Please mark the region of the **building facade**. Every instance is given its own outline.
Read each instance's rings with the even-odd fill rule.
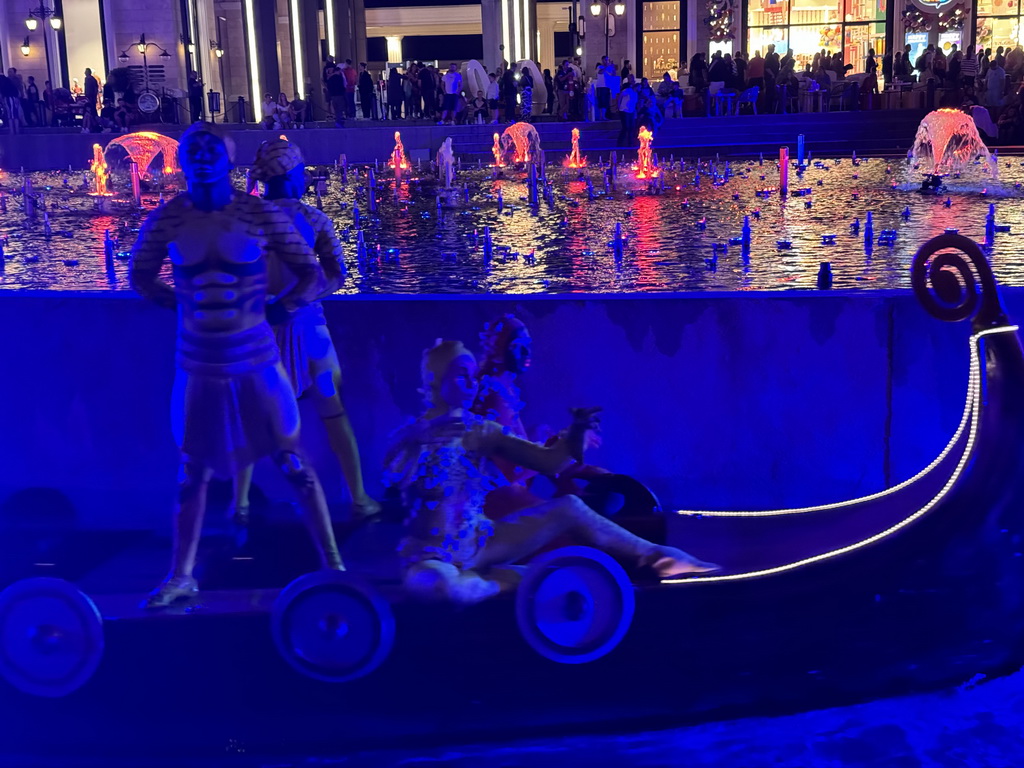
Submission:
[[[861,72],[869,49],[879,55],[910,44],[913,58],[930,43],[951,50],[952,46],[1017,47],[1022,37],[1020,0],[621,0],[406,0],[5,0],[0,11],[0,61],[37,81],[73,89],[82,87],[86,67],[103,79],[115,68],[126,68],[138,87],[178,98],[183,113],[189,71],[197,73],[205,91],[219,94],[218,120],[257,120],[263,94],[308,97],[316,119],[324,115],[321,76],[325,56],[368,62],[375,73],[416,59],[441,63],[478,58],[492,72],[504,61],[531,59],[552,71],[563,58],[578,57],[589,73],[606,53],[620,66],[627,59],[636,75],[657,78],[665,71],[677,75],[696,51],[765,51],[770,43],[781,53],[791,51],[801,65],[820,50],[843,50],[846,62]]]

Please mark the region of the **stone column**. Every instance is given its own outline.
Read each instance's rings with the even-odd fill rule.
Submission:
[[[365,6],[364,0],[349,0],[352,5],[353,31],[353,50],[354,54],[353,59],[357,67],[360,62],[365,62],[367,58],[367,30]]]
[[[503,59],[511,64],[527,59],[536,61],[539,57],[537,37],[537,9],[536,0],[481,0],[481,16],[484,53],[484,63],[489,71],[494,71]]]
[[[276,53],[277,49],[276,22],[277,13],[275,0],[253,0],[254,26],[256,51],[249,51],[249,56],[259,56],[260,92],[252,95],[256,102],[261,102],[265,92],[276,96],[281,90],[280,75]],[[250,114],[255,113],[250,108]]]
[[[300,33],[303,57],[302,58],[304,75],[303,98],[312,103],[314,116],[324,114],[324,103],[323,90],[321,86],[322,72],[322,63],[320,53],[320,40],[318,22],[317,4],[316,0],[299,0],[300,20],[301,29]]]

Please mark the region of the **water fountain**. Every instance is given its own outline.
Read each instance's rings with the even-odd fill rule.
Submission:
[[[103,149],[100,144],[93,144],[93,159],[90,165],[90,169],[94,177],[94,190],[91,194],[100,197],[112,195],[108,188],[109,174],[109,169],[105,160]]]
[[[653,151],[651,147],[653,136],[652,132],[646,127],[641,127],[638,136],[640,143],[636,168],[636,178],[640,180],[651,179],[655,179],[659,175],[660,171],[655,164],[653,158]]]
[[[913,146],[908,155],[909,161],[924,169],[926,175],[919,191],[937,193],[943,189],[943,177],[949,174],[961,172],[967,165],[980,158],[989,163],[992,156],[980,137],[973,119],[962,111],[954,109],[940,109],[926,115],[919,125]]]
[[[536,129],[532,124],[524,122],[518,122],[509,126],[501,136],[500,147],[503,160],[511,154],[511,162],[515,164],[538,163],[543,163],[540,150],[540,138]]]
[[[395,141],[395,146],[389,161],[389,166],[395,171],[396,177],[400,176],[401,172],[410,168],[409,162],[404,150],[404,148],[399,131],[395,131],[394,135]]]
[[[146,179],[151,178],[150,166],[157,155],[163,154],[163,164],[162,171],[165,175],[169,175],[180,170],[177,161],[178,141],[154,132],[144,131],[129,134],[112,139],[105,148],[104,153],[109,153],[113,147],[120,147],[125,150],[130,160],[139,166],[141,178]]]
[[[580,133],[579,128],[574,127],[571,136],[571,151],[563,163],[564,166],[570,168],[584,168],[587,164],[586,158],[580,154],[579,141]]]
[[[448,137],[441,146],[437,154],[436,160],[438,172],[438,181],[444,183],[444,188],[450,190],[453,185],[455,170],[455,159],[452,147],[452,138]]]
[[[505,166],[501,147],[501,136],[496,131],[493,135],[493,140],[492,153],[494,160],[493,167],[498,168]]]

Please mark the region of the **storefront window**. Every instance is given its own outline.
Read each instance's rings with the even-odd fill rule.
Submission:
[[[651,78],[660,78],[665,71],[669,72],[675,80],[678,76],[683,54],[682,44],[683,4],[680,0],[659,0],[655,2],[643,2],[642,21],[643,21],[641,67],[638,74]]]
[[[832,53],[843,49],[846,63],[853,64],[854,72],[863,72],[868,49],[874,47],[879,63],[885,47],[885,27],[886,0],[793,0],[773,3],[769,0],[750,0],[748,7],[748,50],[766,53],[768,44],[774,44],[781,57],[788,51],[792,53],[798,70],[812,62],[814,54],[824,49]]]
[[[979,17],[977,23],[977,45],[982,48],[990,48],[994,51],[1000,46],[1011,49],[1021,42],[1020,37],[1020,21],[1018,17]]]
[[[886,4],[885,0],[846,0],[845,5],[845,22],[852,22],[880,21],[884,22],[886,17]]]
[[[849,24],[845,26],[844,41],[844,63],[853,66],[853,72],[865,72],[865,64],[869,50],[873,49],[875,53],[875,58],[879,74],[881,70],[881,57],[885,48],[885,24],[881,23],[874,24]]]
[[[789,24],[789,4],[787,0],[750,0],[748,7],[748,24],[751,28],[760,27],[780,27]]]
[[[999,46],[1011,49],[1022,43],[1019,0],[978,0],[976,26],[978,48],[991,48],[994,53]]]

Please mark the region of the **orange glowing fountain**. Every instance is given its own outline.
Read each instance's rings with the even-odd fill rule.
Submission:
[[[538,132],[532,124],[525,122],[517,122],[508,127],[502,136],[501,144],[507,146],[510,141],[514,146],[513,163],[520,164],[535,162],[539,154],[540,142]]]
[[[493,143],[492,152],[494,159],[493,167],[503,167],[504,165],[499,133],[495,132],[493,135]]]
[[[389,161],[389,166],[397,171],[406,170],[410,168],[409,162],[406,156],[399,131],[395,131],[394,137],[395,139],[395,147]]]
[[[661,171],[654,165],[653,158],[653,154],[651,146],[653,135],[646,127],[641,127],[638,136],[640,144],[636,169],[636,179],[650,179],[657,178]]]
[[[573,128],[572,133],[572,145],[571,152],[564,162],[564,166],[570,168],[582,168],[586,167],[587,162],[585,157],[580,154],[579,145],[579,139],[580,133],[578,128]]]
[[[178,141],[154,132],[143,131],[125,135],[114,139],[107,144],[106,152],[115,146],[121,146],[127,153],[131,161],[138,164],[142,178],[150,178],[150,165],[158,154],[163,154],[163,174],[171,174],[179,170],[177,159]]]
[[[99,144],[94,144],[93,149],[93,159],[90,166],[90,169],[94,175],[95,183],[95,190],[92,194],[96,196],[110,196],[111,194],[108,188],[109,171],[104,156],[103,147]]]

